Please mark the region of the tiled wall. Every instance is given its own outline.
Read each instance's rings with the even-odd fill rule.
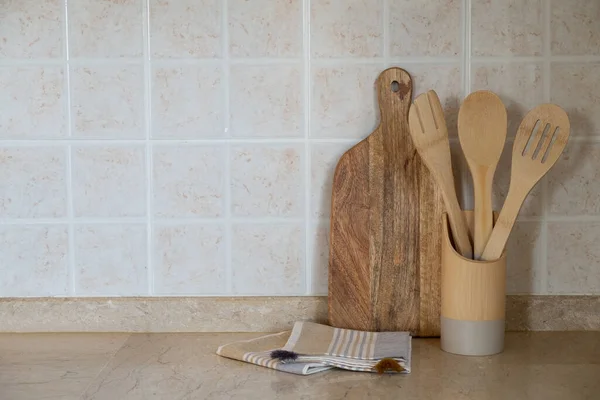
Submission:
[[[323,294],[327,291],[327,233],[332,170],[339,155],[373,130],[377,120],[373,82],[379,72],[389,65],[403,66],[414,76],[416,94],[433,87],[442,97],[453,136],[460,99],[473,90],[485,88],[499,92],[509,111],[511,136],[525,112],[538,103],[552,101],[568,109],[572,124],[572,137],[564,158],[530,196],[510,242],[509,293],[600,294],[600,2],[589,0],[426,0],[67,0],[5,0],[0,3],[0,296],[221,295],[290,295]],[[499,207],[509,183],[510,141],[493,186]],[[467,170],[460,164],[466,206],[471,205]]]

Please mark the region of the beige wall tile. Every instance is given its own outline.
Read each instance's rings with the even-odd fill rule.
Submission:
[[[0,59],[15,58],[52,58],[61,57],[63,53],[63,0],[19,0],[17,1],[3,1],[1,5],[0,22]]]
[[[312,230],[309,236],[310,260],[310,265],[312,269],[312,294],[317,295],[327,295],[328,291],[328,274],[329,252],[329,221],[320,221],[311,225]]]
[[[550,101],[564,108],[569,116],[571,127],[571,135],[578,136],[591,136],[600,135],[600,111],[599,107],[600,101],[600,63],[555,63],[551,65],[551,76]]]
[[[508,118],[508,126],[507,137],[514,137],[523,118],[531,109],[544,102],[543,93],[542,64],[506,63],[508,64],[473,64],[472,71],[471,91],[482,90],[490,90],[497,94],[502,100],[507,110]]]
[[[234,57],[293,57],[302,55],[302,0],[229,0],[228,4],[229,21],[230,55]]]
[[[458,56],[461,51],[461,23],[462,1],[458,0],[432,0],[424,1],[402,0],[390,0],[389,22],[390,42],[391,48],[389,53],[393,56]]]
[[[143,32],[142,23],[143,19],[142,2],[138,0],[78,0],[69,2],[68,8],[69,24],[69,44],[71,57],[92,57],[96,58],[107,57],[138,57],[142,55]]]
[[[544,292],[543,281],[543,275],[544,273],[542,265],[544,255],[542,251],[540,234],[541,230],[541,222],[517,222],[512,230],[507,247],[507,285],[506,289],[508,294],[536,294]]]
[[[130,66],[115,66],[81,67],[75,68],[71,74],[71,83],[73,130],[73,135],[78,137],[107,139],[144,138],[143,121],[144,89],[143,82],[143,69],[141,65],[132,65]]]
[[[310,14],[311,32],[311,54],[317,58],[342,57],[368,57],[383,56],[383,28],[382,24],[383,0],[370,1],[366,0],[349,0],[340,2],[325,0],[312,0]]]
[[[69,295],[68,273],[53,266],[67,264],[63,227],[69,217],[67,194],[71,192],[78,238],[77,259],[92,275],[81,295],[147,295],[145,240],[139,249],[135,241],[145,238],[145,218],[160,219],[152,236],[155,246],[154,282],[156,295],[227,295],[231,277],[226,275],[225,230],[220,221],[205,225],[185,218],[231,219],[242,229],[233,239],[233,294],[306,294],[305,268],[311,268],[311,293],[327,294],[328,236],[332,178],[339,156],[376,128],[379,116],[374,83],[378,75],[390,62],[408,70],[413,79],[413,97],[433,88],[441,98],[450,135],[454,135],[465,82],[461,65],[465,2],[457,0],[380,0],[370,1],[288,0],[96,0],[12,0],[0,7],[0,142],[0,193],[0,219],[12,220],[0,228],[10,246],[2,252],[14,266],[5,275],[14,280],[49,275],[49,289],[34,281],[7,292]],[[557,294],[599,292],[600,284],[592,279],[580,281],[578,270],[591,272],[593,249],[576,256],[581,260],[563,270],[562,251],[542,242],[539,225],[574,217],[569,226],[581,226],[581,247],[596,235],[589,218],[600,214],[600,189],[595,190],[600,160],[600,143],[583,139],[600,135],[600,61],[568,61],[567,56],[600,56],[599,6],[596,1],[510,0],[506,1],[472,0],[470,90],[489,89],[499,94],[509,111],[509,137],[513,136],[526,112],[546,100],[566,108],[575,137],[547,178],[529,193],[509,245],[508,293],[546,293],[547,286]],[[494,209],[501,209],[510,184],[512,142],[508,142],[496,172],[493,189]],[[456,140],[452,146],[455,177],[465,208],[472,208],[472,182]],[[22,246],[36,239],[56,249],[39,249],[23,255]],[[57,219],[55,225],[25,224],[14,225],[17,219]],[[111,218],[136,218],[140,225],[114,225]],[[550,61],[550,75],[545,77],[542,56],[562,56]],[[118,243],[114,252],[103,255],[98,244]],[[152,153],[151,173],[146,169],[148,145]],[[401,62],[407,57],[422,57],[426,62]],[[542,276],[545,263],[555,278]],[[543,25],[548,14],[551,20],[548,32]],[[61,145],[36,142],[58,139]],[[555,237],[572,232],[555,229]],[[125,273],[116,269],[133,263]],[[308,127],[309,147],[303,140]],[[70,71],[64,70],[67,53]],[[547,183],[547,198],[540,192]],[[147,133],[155,142],[147,145]]]
[[[600,176],[600,144],[571,142],[567,146],[563,154],[548,174],[548,198],[549,214],[573,216],[580,215],[600,215]]]
[[[159,67],[154,69],[152,75],[152,138],[189,139],[220,137],[224,134],[223,96],[222,71],[221,67],[187,66],[176,67]]]
[[[154,146],[153,164],[154,214],[159,217],[215,217],[222,216],[224,212],[224,199],[225,185],[224,176],[226,157],[226,152],[224,146],[201,146],[188,144],[181,146]]]
[[[600,222],[558,222],[548,224],[548,253],[547,257],[548,269],[548,292],[559,294],[600,294],[600,274],[598,274],[598,265],[600,265],[600,248],[598,244],[600,240]]]
[[[39,147],[0,147],[0,218],[41,218],[66,217],[67,212],[66,175],[66,149],[62,147]]]
[[[303,224],[290,223],[270,224],[264,224],[234,224],[232,228],[232,255],[233,289],[235,293],[264,295],[271,294],[303,294],[304,287],[305,249]]]
[[[137,217],[146,215],[146,186],[145,163],[145,150],[143,146],[127,146],[75,146],[72,151],[73,191],[74,215],[78,217]]]
[[[493,209],[499,212],[501,210],[509,190],[510,182],[510,177],[512,165],[512,160],[513,142],[508,142],[505,147],[498,164],[494,178],[492,189],[492,197]],[[531,191],[524,202],[518,216],[541,216],[543,213],[542,206],[543,202],[541,190],[542,184],[541,180]]]
[[[163,58],[186,58],[217,57],[221,56],[221,1],[217,0],[150,0],[150,47],[152,57]]]
[[[66,104],[65,81],[62,66],[48,66],[44,67],[0,67],[0,101],[2,108],[0,115],[0,139],[30,139],[41,138],[45,139],[58,138],[66,136]]]
[[[175,295],[215,294],[224,293],[226,289],[225,274],[226,264],[225,255],[225,228],[220,224],[155,224],[153,239],[155,293],[163,295],[177,294]]]
[[[75,245],[75,265],[76,295],[84,296],[141,295],[147,294],[146,228],[145,224],[95,224],[91,225],[79,225],[75,227],[74,241]]]
[[[551,36],[551,50],[553,55],[600,55],[600,25],[598,22],[600,19],[600,2],[592,0],[571,0],[567,1],[561,0],[548,1],[551,5],[551,20],[550,24]]]
[[[382,69],[382,65],[360,65],[356,66],[334,67],[312,67],[311,136],[322,138],[364,138],[375,129],[379,111],[376,107],[375,81]]]
[[[543,34],[543,15],[542,8],[543,0],[510,0],[506,1],[472,0],[472,51],[475,56],[506,56],[510,55],[529,56],[542,54]]]
[[[258,145],[233,146],[231,150],[231,190],[232,212],[234,216],[269,217],[299,217],[303,215],[304,205],[304,145]]]
[[[311,145],[311,215],[313,218],[326,217],[330,216],[332,187],[335,168],[342,154],[352,147],[354,143],[320,143]]]
[[[66,225],[0,225],[0,251],[2,262],[0,262],[0,272],[2,276],[0,283],[0,297],[61,296],[68,295],[68,234]]]
[[[266,66],[258,65],[252,66],[240,65],[231,67],[230,74],[230,108],[231,118],[230,123],[231,135],[237,137],[295,137],[304,136],[304,114],[303,103],[304,83],[301,65],[272,65]]]
[[[408,65],[397,65],[407,70],[411,76],[413,83],[413,98],[432,89],[436,91],[443,107],[448,130],[450,136],[457,136],[457,120],[458,112],[462,99],[462,94],[461,73],[459,65],[451,64],[407,64]]]

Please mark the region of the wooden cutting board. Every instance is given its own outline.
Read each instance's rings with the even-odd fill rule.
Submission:
[[[412,82],[409,74],[401,68],[389,68],[379,75],[376,85],[381,117],[379,126],[369,136],[342,155],[336,167],[333,184],[330,238],[329,282],[329,323],[336,327],[373,331],[409,331],[416,336],[440,336],[441,225],[444,210],[441,197],[428,171],[414,148],[409,134],[408,113],[412,98]]]

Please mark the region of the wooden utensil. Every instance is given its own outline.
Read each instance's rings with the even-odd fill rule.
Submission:
[[[475,220],[473,241],[474,245],[474,258],[479,259],[492,231],[493,223],[493,215],[491,194],[494,174],[503,149],[506,138],[507,124],[507,116],[506,109],[499,97],[489,91],[477,91],[469,95],[463,102],[460,108],[458,118],[458,133],[460,142],[473,179],[474,193],[474,210]]]
[[[453,240],[460,254],[467,258],[472,258],[473,254],[465,219],[459,205],[455,189],[447,127],[439,97],[435,91],[431,90],[418,96],[411,107],[409,113],[409,126],[413,143],[440,189],[448,215]]]
[[[513,146],[510,187],[504,204],[489,240],[482,255],[482,260],[494,260],[499,258],[503,252],[509,236],[520,209],[527,195],[539,180],[545,175],[558,159],[567,143],[570,132],[570,125],[568,117],[564,110],[554,104],[543,104],[530,111],[524,118],[519,127]]]
[[[329,273],[329,322],[332,326],[371,331],[409,331],[416,336],[440,336],[441,225],[443,210],[441,195],[434,185],[430,174],[416,152],[409,135],[408,114],[411,101],[412,83],[409,74],[400,68],[390,68],[380,73],[376,85],[381,116],[379,125],[372,134],[342,155],[335,170],[332,194]]]

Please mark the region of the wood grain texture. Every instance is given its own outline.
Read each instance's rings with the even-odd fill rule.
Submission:
[[[568,141],[570,133],[570,123],[566,112],[558,106],[551,104],[542,104],[533,109],[525,116],[518,129],[513,146],[510,184],[508,193],[497,222],[487,243],[481,258],[483,260],[496,260],[503,252],[516,219],[524,201],[529,193],[540,179],[545,175],[556,162],[562,153]]]
[[[431,176],[418,155],[410,138],[407,118],[412,96],[412,84],[409,74],[400,68],[391,68],[381,72],[376,84],[381,116],[379,125],[372,134],[344,154],[339,160],[334,176],[332,194],[329,273],[329,324],[338,327],[375,331],[389,331],[406,330],[418,336],[439,336],[440,294],[441,219],[443,208],[441,196],[433,185]],[[396,91],[392,90],[392,82],[397,82]]]
[[[453,240],[460,254],[467,258],[472,258],[473,252],[464,216],[460,208],[456,193],[447,128],[442,106],[435,91],[431,90],[416,97],[409,111],[409,124],[412,141],[424,163],[428,168],[440,191],[443,199],[450,223]]]
[[[442,316],[457,320],[480,321],[505,319],[506,283],[506,252],[498,260],[490,261],[477,261],[464,258],[456,252],[450,240],[447,218],[443,228],[444,235],[442,247]],[[470,229],[474,231],[474,213],[470,211],[464,211]]]
[[[491,91],[482,90],[471,93],[463,102],[460,108],[458,118],[458,132],[460,143],[473,179],[474,203],[475,222],[473,240],[474,246],[474,259],[480,259],[491,233],[493,225],[492,218],[492,184],[496,168],[504,148],[507,132],[507,111],[501,99]]]

